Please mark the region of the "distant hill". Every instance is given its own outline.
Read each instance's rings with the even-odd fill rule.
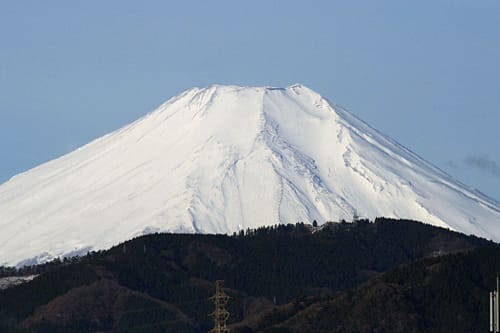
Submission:
[[[317,228],[303,224],[259,228],[233,235],[154,234],[134,239],[104,252],[90,253],[85,257],[24,269],[24,273],[43,272],[32,281],[0,292],[0,332],[206,332],[213,326],[208,314],[214,308],[209,298],[214,294],[214,280],[223,278],[231,299],[229,304],[230,322],[234,332],[442,332],[444,325],[455,320],[452,332],[470,332],[483,327],[488,286],[494,276],[495,264],[500,263],[500,248],[492,242],[416,222],[403,220],[378,219],[374,222],[332,223]],[[15,273],[4,268],[4,275]],[[449,311],[444,305],[450,303]]]

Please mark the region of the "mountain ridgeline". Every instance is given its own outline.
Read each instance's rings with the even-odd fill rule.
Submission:
[[[351,219],[354,215],[374,219],[379,216],[417,220],[465,233],[500,241],[500,203],[460,183],[412,152],[314,91],[299,84],[284,88],[224,86],[214,85],[206,88],[194,88],[174,97],[149,114],[66,155],[18,175],[0,186],[0,266],[22,266],[107,248],[140,235],[158,232],[187,233],[227,233],[279,223]]]
[[[487,330],[488,291],[493,285],[496,270],[500,262],[500,246],[487,240],[412,221],[380,218],[372,222],[362,220],[351,223],[328,223],[317,228],[307,224],[281,225],[251,229],[232,235],[170,234],[151,234],[131,240],[105,251],[92,252],[82,257],[23,269],[23,273],[42,272],[32,281],[0,291],[0,332],[207,332],[213,325],[210,317],[215,280],[223,279],[230,298],[229,306],[231,331],[238,333],[351,332],[478,332]],[[14,270],[3,268],[4,274],[15,274]]]

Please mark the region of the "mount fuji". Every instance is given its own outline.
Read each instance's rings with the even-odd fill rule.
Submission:
[[[413,219],[465,233],[478,235],[496,241],[500,241],[500,203],[468,188],[335,104],[302,85],[295,85],[284,88],[224,86],[214,85],[203,89],[193,88],[169,100],[154,111],[133,123],[96,140],[66,155],[18,175],[0,186],[0,265],[24,265],[46,261],[56,257],[85,253],[90,250],[104,249],[135,236],[153,232],[226,233],[267,225],[303,221],[352,220],[353,215],[373,219],[378,216]]]

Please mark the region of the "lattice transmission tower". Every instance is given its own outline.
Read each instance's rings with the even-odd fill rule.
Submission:
[[[224,280],[216,280],[216,291],[215,295],[211,298],[214,302],[215,309],[213,313],[209,314],[214,318],[215,327],[208,333],[229,333],[229,329],[227,327],[227,321],[229,317],[229,313],[225,308],[229,300],[229,296],[224,292]]]

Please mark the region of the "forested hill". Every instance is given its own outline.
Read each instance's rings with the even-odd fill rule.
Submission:
[[[489,314],[489,292],[495,288],[495,279],[500,263],[500,246],[475,249],[466,253],[424,259],[410,264],[402,265],[388,272],[370,279],[359,287],[327,298],[302,298],[288,305],[279,306],[249,325],[254,329],[246,332],[281,333],[297,333],[301,332],[334,333],[408,332],[415,333],[488,332]]]
[[[435,320],[421,314],[422,308],[434,309],[428,298],[418,301],[427,291],[417,280],[423,275],[413,274],[414,261],[425,258],[439,267],[439,263],[449,257],[443,255],[462,252],[472,256],[483,247],[491,247],[494,255],[487,260],[500,259],[497,245],[488,241],[412,221],[379,219],[373,222],[331,223],[318,228],[303,224],[269,227],[243,232],[237,235],[207,235],[157,234],[140,237],[100,253],[91,253],[82,258],[58,262],[24,271],[43,271],[31,282],[0,291],[0,332],[207,332],[213,325],[207,314],[214,310],[210,298],[214,291],[214,280],[223,279],[231,298],[228,308],[231,314],[230,322],[235,332],[292,332],[309,331],[301,314],[307,310],[311,316],[320,315],[328,332],[333,332],[337,324],[329,319],[336,317],[327,311],[324,316],[313,306],[327,302],[346,309],[357,304],[355,295],[378,282],[415,289],[417,294],[386,293],[378,301],[392,303],[392,297],[409,297],[415,300],[408,309],[414,311],[416,332],[438,332],[429,329],[439,324]],[[477,255],[468,262],[458,260],[456,275],[453,266],[444,271],[437,269],[426,269],[424,275],[445,279],[452,273],[460,278],[469,265],[484,282],[472,284],[474,296],[480,299],[485,287],[484,264],[479,263],[483,258]],[[454,310],[458,315],[480,317],[479,310],[459,306]],[[374,324],[368,314],[362,327],[368,329]],[[395,306],[386,313],[406,311],[404,307]],[[441,289],[433,285],[432,293],[439,295]],[[383,332],[402,332],[397,326]],[[412,283],[422,288],[421,292],[412,287]],[[371,331],[356,328],[360,333]],[[385,276],[378,273],[389,271]],[[478,320],[469,325],[478,325]]]

